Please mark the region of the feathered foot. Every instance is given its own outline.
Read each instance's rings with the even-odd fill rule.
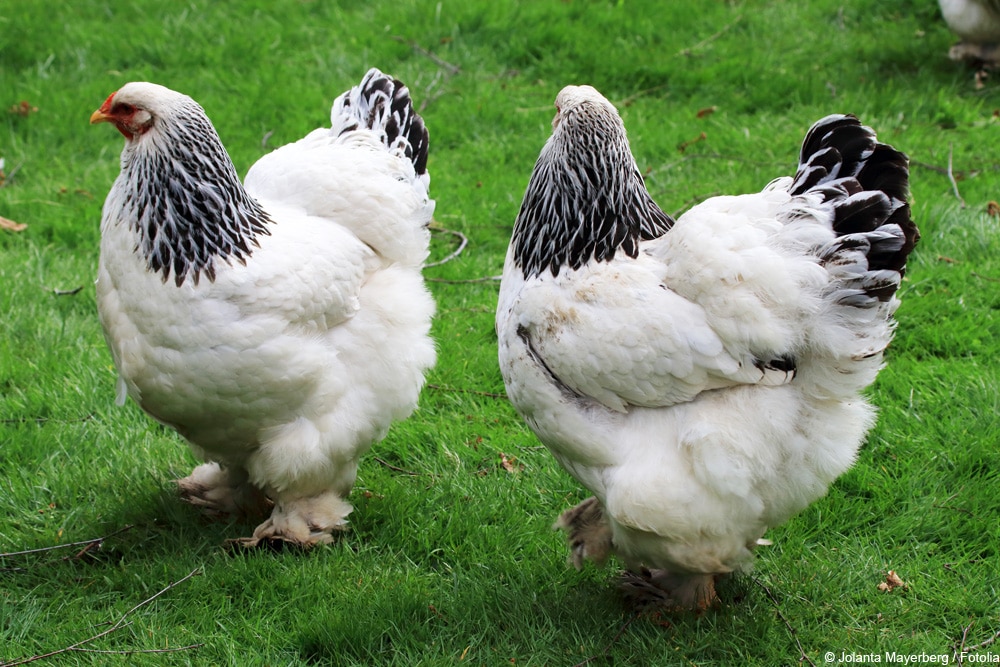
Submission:
[[[715,588],[716,575],[708,574],[675,574],[662,570],[648,570],[644,568],[638,573],[627,571],[623,573],[620,587],[629,603],[639,609],[666,609],[673,612],[682,611],[702,612],[720,603]]]
[[[949,58],[954,61],[966,61],[978,66],[984,66],[988,67],[1000,64],[1000,44],[982,44],[962,41],[952,46],[949,51]]]
[[[347,524],[346,516],[354,509],[349,503],[341,498],[334,492],[329,491],[319,495],[310,497],[284,500],[280,498],[276,501],[270,517],[255,529],[252,537],[230,540],[231,544],[252,548],[261,545],[276,546],[283,543],[305,548],[311,547],[317,544],[330,544],[333,540],[333,532],[346,530]]]
[[[563,529],[567,534],[567,541],[571,551],[568,561],[578,570],[582,568],[584,560],[590,560],[600,565],[606,561],[613,549],[611,526],[604,514],[604,508],[596,497],[590,497],[576,506],[562,513],[554,525],[553,529]]]
[[[229,468],[224,469],[216,462],[198,465],[188,477],[175,480],[181,499],[199,508],[207,515],[214,518],[234,516],[262,517],[266,515],[273,505],[264,493],[248,482],[246,474]]]

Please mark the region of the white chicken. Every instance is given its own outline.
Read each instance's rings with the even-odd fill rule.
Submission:
[[[205,463],[177,483],[183,498],[213,514],[271,514],[242,544],[279,540],[304,546],[331,541],[333,531],[344,529],[360,457],[398,420],[411,414],[436,353],[429,331],[435,305],[421,278],[434,202],[429,198],[427,164],[428,134],[402,83],[372,68],[358,86],[336,98],[331,125],[268,154],[252,165],[243,184],[204,110],[189,97],[152,83],[132,82],[110,95],[90,121],[113,123],[126,138],[120,172],[104,204],[97,286],[98,313],[119,376],[118,401],[129,396],[150,415],[181,434]]]
[[[967,61],[980,65],[993,66],[1000,64],[1000,0],[939,0],[940,9],[947,25],[962,40],[950,48],[949,56],[952,60]]]
[[[825,493],[831,481],[850,467],[876,413],[860,392],[875,379],[894,330],[895,293],[918,234],[909,214],[907,156],[885,145],[853,116],[829,116],[817,122],[805,138],[796,176],[776,179],[759,194],[710,198],[675,221],[661,211],[647,192],[615,107],[591,86],[569,86],[558,94],[552,134],[536,162],[514,229],[503,272],[496,318],[500,367],[511,402],[561,465],[595,496],[562,514],[556,525],[566,530],[574,565],[618,554],[631,572],[626,582],[638,599],[683,609],[702,609],[716,601],[715,578],[748,564],[759,538]]]

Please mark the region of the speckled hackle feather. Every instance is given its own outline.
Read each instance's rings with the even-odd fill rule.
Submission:
[[[178,288],[190,277],[196,285],[202,276],[214,282],[217,262],[245,264],[259,244],[259,236],[270,234],[271,218],[243,188],[234,166],[219,137],[202,107],[187,97],[179,107],[173,123],[160,127],[164,140],[156,143],[157,151],[133,151],[123,154],[121,179],[131,187],[124,201],[133,211],[127,217],[140,238],[137,250],[146,260],[149,271],[161,273],[164,283],[172,277]],[[372,130],[391,151],[412,160],[418,176],[426,174],[428,133],[422,119],[414,112],[408,89],[399,81],[372,68],[360,84],[338,98],[333,109],[334,128],[341,134],[363,127]]]

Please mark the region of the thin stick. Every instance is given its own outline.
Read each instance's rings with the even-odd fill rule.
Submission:
[[[994,282],[1000,282],[1000,278],[998,278],[982,275],[976,272],[970,272],[970,275],[987,281]]]
[[[468,238],[461,232],[453,230],[441,228],[432,228],[431,231],[435,231],[452,235],[459,238],[460,242],[458,248],[442,259],[437,261],[424,264],[424,268],[439,266],[453,260],[461,254],[468,244]]]
[[[582,667],[599,658],[607,657],[612,647],[624,633],[634,621],[638,618],[640,614],[636,612],[618,631],[608,644],[604,648],[600,654],[589,657],[573,666],[574,667]]]
[[[16,552],[0,553],[0,558],[27,555],[47,552],[71,547],[84,546],[87,550],[109,538],[120,534],[133,528],[133,525],[126,525],[118,530],[107,535],[97,538],[47,547],[40,548]]]
[[[33,422],[37,424],[54,423],[73,423],[86,422],[93,418],[95,413],[91,413],[83,417],[72,419],[53,419],[45,417],[29,418],[25,417],[0,420],[0,424],[8,425]]]
[[[974,623],[971,622],[963,628],[962,636],[959,644],[953,656],[956,664],[960,667],[962,667],[964,660],[963,656],[966,651],[965,645],[968,633]]]
[[[950,144],[949,149],[947,175],[952,186],[953,192],[960,203],[962,208],[966,208],[966,203],[959,193],[958,186],[953,173],[952,166],[953,148]]]
[[[685,48],[679,51],[674,55],[682,55],[689,56],[694,51],[716,40],[742,20],[743,16],[741,15],[734,20],[712,35],[704,39],[691,47]]]
[[[975,645],[966,648],[964,652],[969,652],[981,649],[993,643],[998,639],[1000,639],[1000,631],[997,631],[995,634],[986,640]]]
[[[940,509],[944,509],[951,510],[967,514],[969,516],[978,519],[974,513],[964,508],[946,504],[933,504],[932,507]],[[947,503],[957,497],[959,493],[954,493],[942,502]]]
[[[455,75],[461,73],[461,68],[442,59],[413,40],[408,40],[401,36],[393,36],[392,40],[409,45],[413,50],[428,58],[441,67],[447,70],[450,74]]]
[[[199,569],[195,569],[180,579],[169,584],[158,592],[134,606],[126,612],[108,629],[65,648],[58,649],[44,654],[40,654],[12,662],[0,663],[0,667],[11,667],[26,664],[68,652],[81,650],[81,646],[106,636],[130,624],[125,622],[128,617],[141,608],[149,604],[163,594],[178,586],[199,573]]]
[[[196,649],[204,646],[204,642],[180,647],[159,649],[136,649],[114,650],[104,650],[80,648],[72,649],[77,652],[87,653],[119,655],[144,654],[168,653],[184,651]]]
[[[393,465],[382,459],[378,457],[372,457],[375,461],[387,468],[393,471],[410,476],[422,476],[422,473],[415,472],[404,469]]]
[[[660,85],[638,91],[618,102],[615,106],[622,107],[631,106],[635,100],[645,95],[662,89],[668,87],[669,83]]]
[[[14,177],[24,164],[23,160],[10,170],[10,171],[5,174],[4,178],[0,179],[0,188],[4,187],[9,183],[13,182]]]
[[[805,661],[812,667],[817,667],[805,652],[801,643],[798,637],[798,633],[781,612],[777,598],[761,581],[752,576],[751,580],[762,589],[773,604],[778,617],[784,624],[793,638],[800,652],[800,662]]]
[[[496,276],[489,276],[472,279],[445,279],[433,277],[425,277],[424,280],[430,282],[435,282],[447,284],[468,284],[490,282],[500,281],[502,277],[498,275]]]
[[[429,383],[425,386],[429,389],[446,392],[461,393],[466,393],[499,399],[505,399],[507,398],[506,394],[502,394],[470,389],[448,387]]]

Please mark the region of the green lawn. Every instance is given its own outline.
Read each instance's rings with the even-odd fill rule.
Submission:
[[[131,2],[0,0],[0,216],[28,226],[0,235],[0,665],[62,650],[45,661],[58,664],[306,664],[731,665],[825,664],[826,652],[945,655],[989,641],[1000,628],[1000,222],[986,207],[1000,196],[1000,74],[976,90],[971,72],[945,57],[952,40],[932,0],[584,1],[399,0],[395,2],[251,1]],[[617,569],[567,569],[562,537],[549,529],[558,512],[584,497],[503,399],[493,326],[497,281],[512,224],[537,153],[549,134],[555,94],[568,83],[591,83],[619,105],[650,190],[667,212],[678,212],[711,195],[751,191],[794,169],[800,140],[812,121],[832,112],[852,112],[912,158],[913,212],[923,234],[904,283],[897,336],[872,395],[882,414],[855,466],[822,500],[771,533],[753,571],[722,586],[723,608],[697,617],[631,616],[613,588]],[[114,407],[114,371],[97,322],[94,293],[101,204],[118,170],[121,139],[109,126],[88,126],[90,113],[127,80],[153,80],[191,95],[205,107],[242,174],[262,154],[328,121],[330,102],[375,65],[407,82],[431,132],[430,170],[439,226],[466,234],[470,244],[455,260],[426,270],[439,307],[434,329],[440,354],[417,414],[393,428],[361,466],[349,532],[334,544],[307,552],[227,552],[222,540],[247,534],[252,525],[208,523],[176,498],[171,482],[196,463],[176,434],[153,423],[136,406]],[[435,234],[434,259],[455,249],[454,236]],[[888,592],[877,589],[891,569],[907,584]],[[16,554],[106,536],[103,543]],[[1000,641],[976,652],[1000,656]]]

